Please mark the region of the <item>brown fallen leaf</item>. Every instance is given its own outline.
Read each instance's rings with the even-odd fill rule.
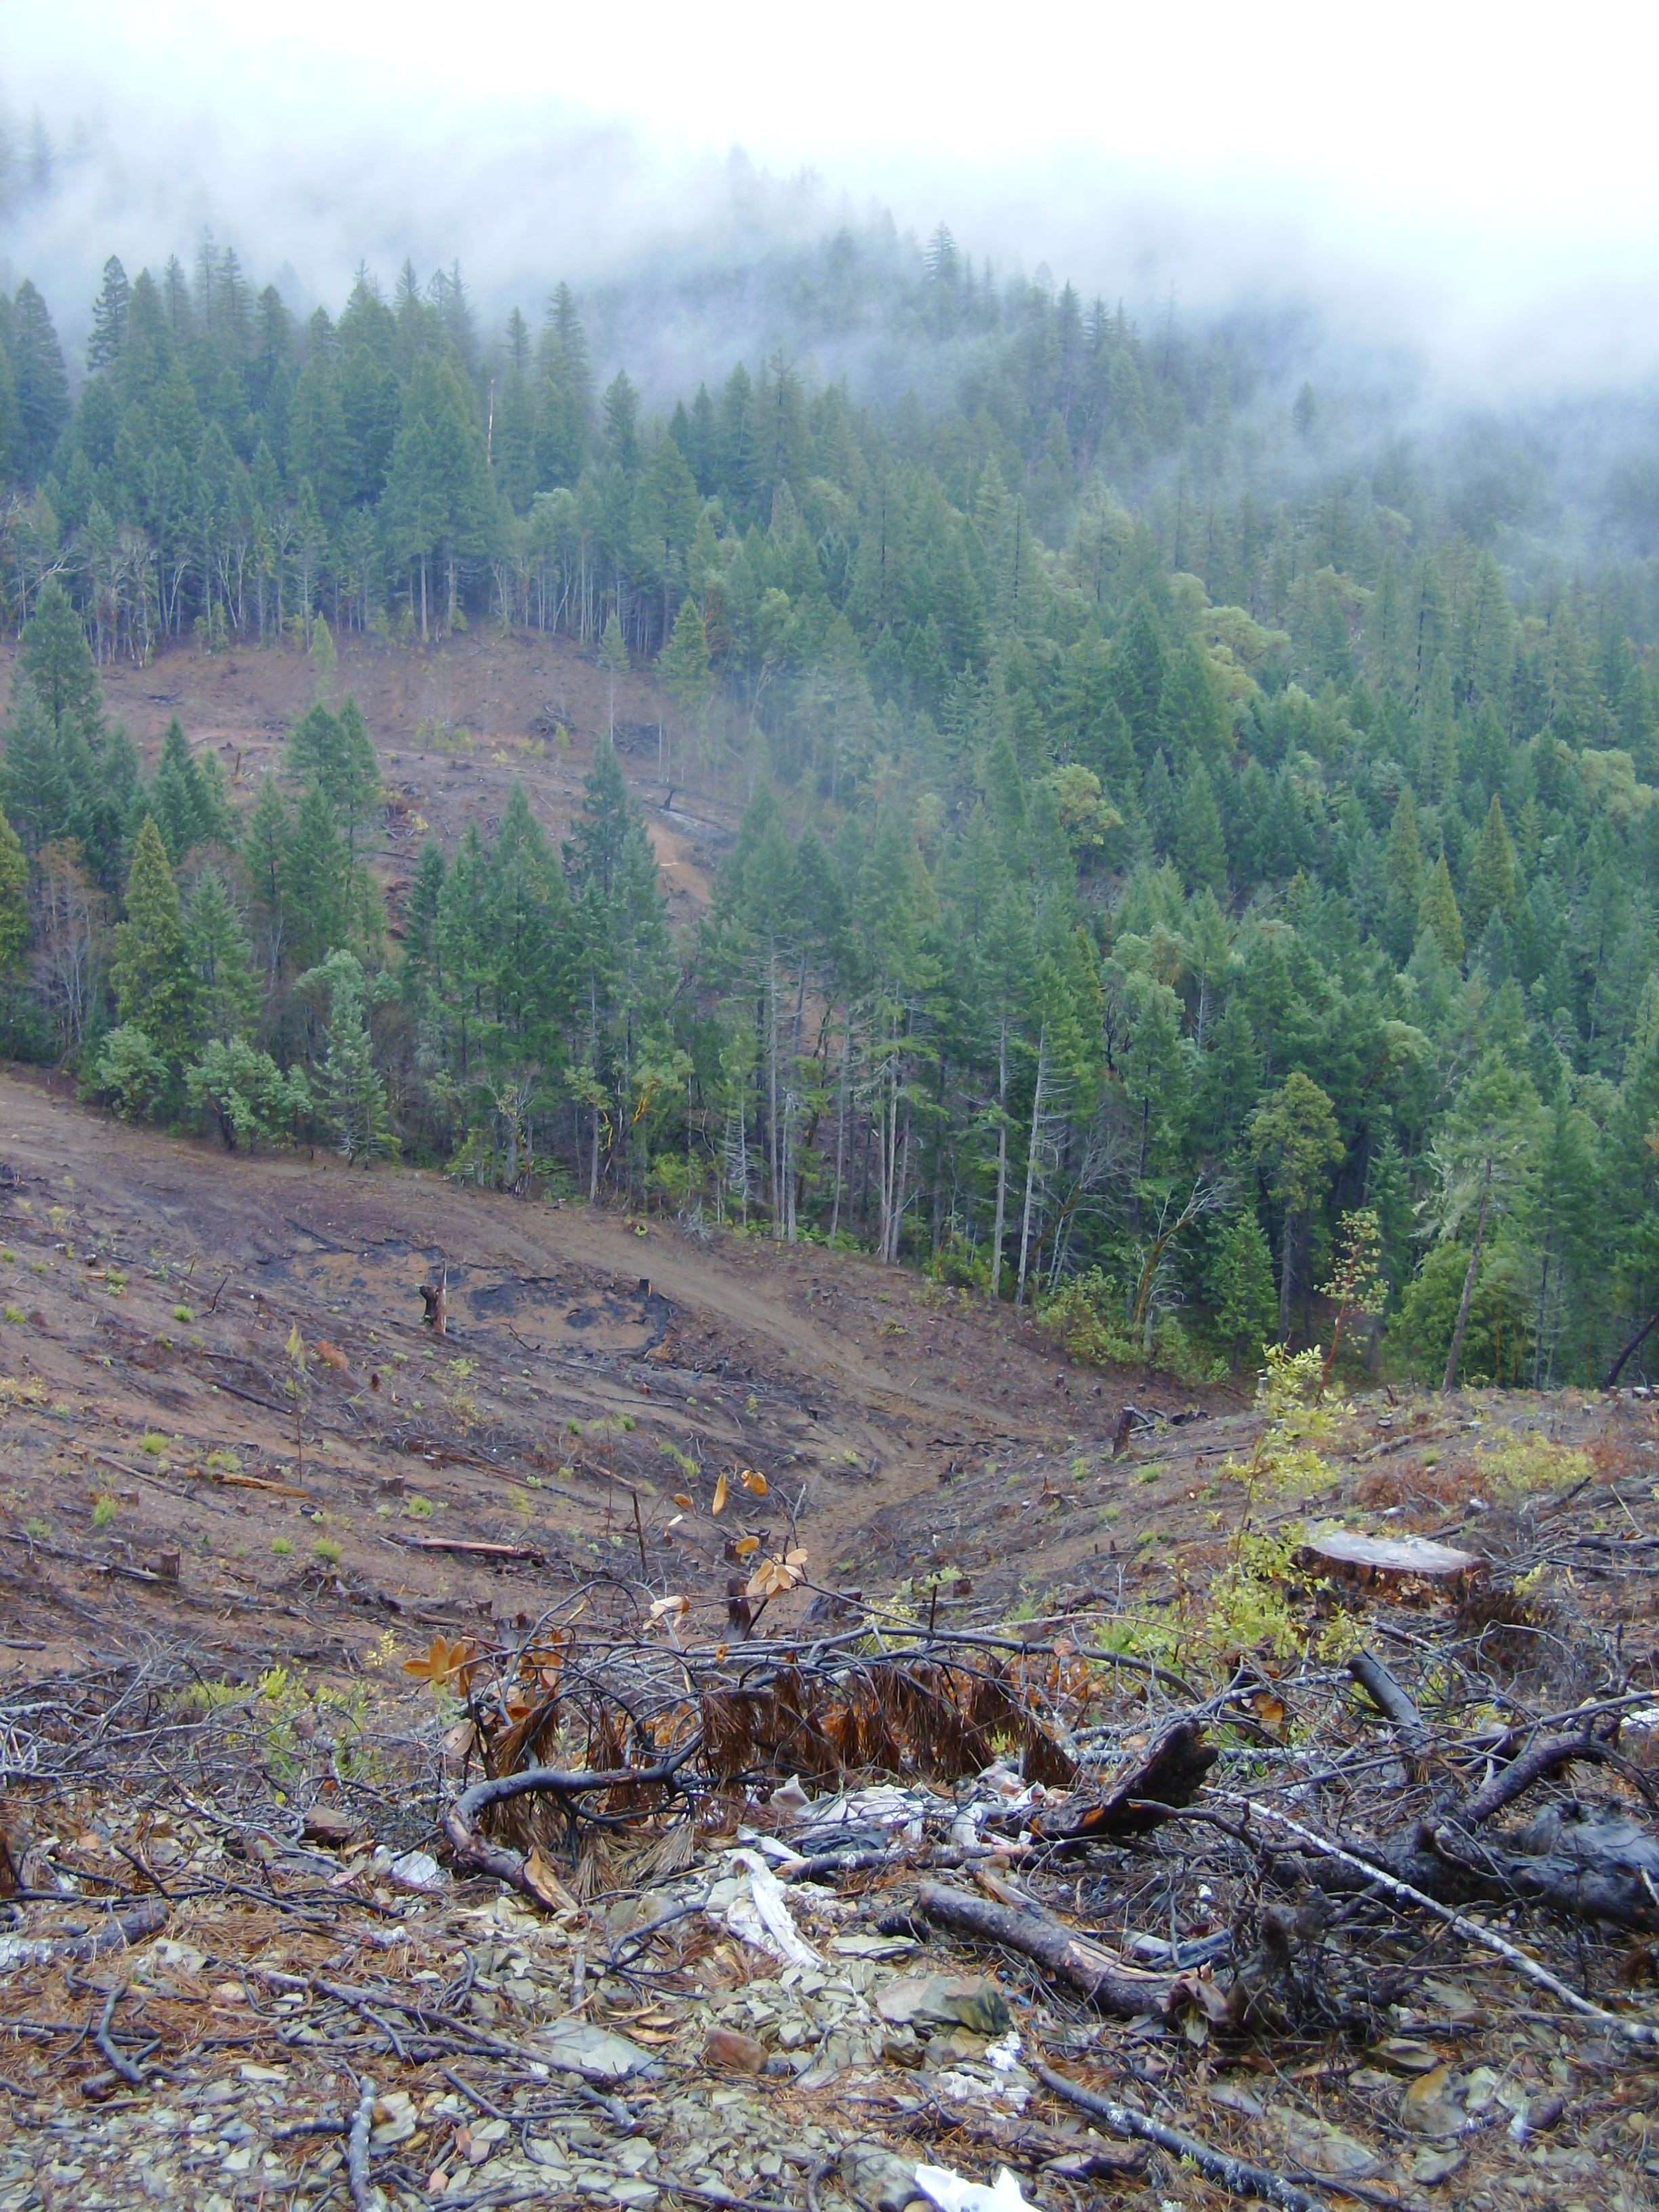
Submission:
[[[576,1912],[580,1907],[538,1846],[532,1846],[525,1863],[526,1876],[538,1899],[551,1911],[557,1912]]]

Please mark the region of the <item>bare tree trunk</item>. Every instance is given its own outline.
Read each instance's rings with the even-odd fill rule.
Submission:
[[[1046,1027],[1040,1037],[1026,1173],[1015,1303],[1020,1306],[1024,1302],[1030,1254],[1030,1240],[1039,1145],[1042,1103],[1046,1073]]]
[[[1450,1393],[1455,1386],[1455,1378],[1476,1277],[1482,1252],[1491,1187],[1492,1169],[1489,1160],[1477,1218],[1474,1240],[1464,1282],[1442,1386],[1443,1393]]]
[[[832,1247],[837,1234],[843,1187],[846,1123],[851,1052],[851,1028],[849,1018],[843,1038],[841,1071],[838,1091],[835,1178],[830,1237]]]
[[[1296,1222],[1296,1215],[1287,1207],[1285,1213],[1282,1235],[1279,1334],[1281,1344],[1288,1341],[1293,1269],[1293,1249]]]
[[[1008,1073],[1006,1018],[1000,1027],[998,1107],[999,1115],[997,1177],[993,1246],[987,1297],[993,1302],[999,1297],[1006,1220],[1007,1176],[1007,1132],[1006,1103]]]
[[[1654,1311],[1628,1340],[1609,1370],[1604,1387],[1610,1389],[1614,1387],[1626,1364],[1659,1323],[1659,1307]]]

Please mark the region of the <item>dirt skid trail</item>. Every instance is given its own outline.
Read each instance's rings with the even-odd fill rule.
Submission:
[[[242,1158],[104,1121],[33,1078],[0,1077],[0,1630],[22,1648],[106,1647],[133,1632],[196,1633],[232,1652],[270,1636],[343,1662],[400,1620],[447,1627],[534,1616],[572,1577],[623,1574],[643,1584],[723,1590],[735,1540],[805,1543],[816,1573],[860,1568],[876,1527],[926,1528],[942,1482],[1001,1449],[1045,1449],[1108,1435],[1117,1406],[1027,1322],[870,1262],[730,1236],[697,1243],[671,1224],[482,1194],[406,1168],[350,1170],[331,1158]],[[769,1492],[712,1516],[716,1478],[763,1472]],[[441,1340],[422,1324],[419,1285],[445,1275],[450,1327]]]

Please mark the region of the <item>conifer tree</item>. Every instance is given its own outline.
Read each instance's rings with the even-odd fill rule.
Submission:
[[[141,1031],[166,1065],[176,1070],[187,1048],[196,1018],[197,996],[178,889],[154,816],[147,816],[135,843],[125,895],[125,918],[117,926],[112,975],[119,1021]]]
[[[1446,857],[1443,850],[1425,880],[1419,912],[1419,930],[1428,929],[1434,934],[1444,959],[1453,967],[1461,966],[1466,950],[1464,933]]]
[[[112,368],[119,355],[125,336],[131,289],[124,266],[118,257],[111,255],[104,264],[100,295],[94,306],[87,365],[93,373]]]
[[[1274,1327],[1278,1307],[1270,1247],[1253,1208],[1239,1214],[1221,1237],[1210,1277],[1217,1333],[1242,1360],[1259,1357]]]
[[[1515,914],[1517,894],[1517,871],[1516,855],[1504,821],[1500,798],[1494,792],[1468,872],[1466,893],[1468,935],[1477,941],[1492,914],[1509,921]]]
[[[1256,1112],[1250,1124],[1250,1146],[1267,1177],[1271,1194],[1283,1210],[1279,1320],[1280,1340],[1288,1340],[1297,1246],[1311,1210],[1325,1195],[1330,1173],[1346,1152],[1329,1096],[1300,1071],[1294,1071]]]
[[[319,1076],[320,1103],[337,1148],[348,1163],[369,1164],[395,1149],[384,1079],[375,1066],[369,1028],[368,983],[361,963],[350,951],[337,947],[323,963],[301,978],[301,988],[314,990],[326,1003],[327,1048]]]

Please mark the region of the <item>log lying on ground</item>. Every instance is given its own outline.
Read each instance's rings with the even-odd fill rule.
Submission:
[[[1100,1795],[1079,1795],[1034,1817],[1030,1823],[1033,1835],[1046,1842],[1074,1843],[1146,1833],[1170,1818],[1172,1809],[1187,1806],[1197,1794],[1218,1753],[1205,1742],[1200,1724],[1184,1715],[1161,1731],[1131,1771],[1121,1775]]]
[[[946,1884],[924,1883],[916,1894],[916,1910],[935,1923],[1012,1949],[1042,1966],[1047,1973],[1071,1987],[1101,2010],[1121,2018],[1133,2018],[1168,2009],[1177,1977],[1137,1970],[1115,1954],[1038,1909],[1008,1906]]]

